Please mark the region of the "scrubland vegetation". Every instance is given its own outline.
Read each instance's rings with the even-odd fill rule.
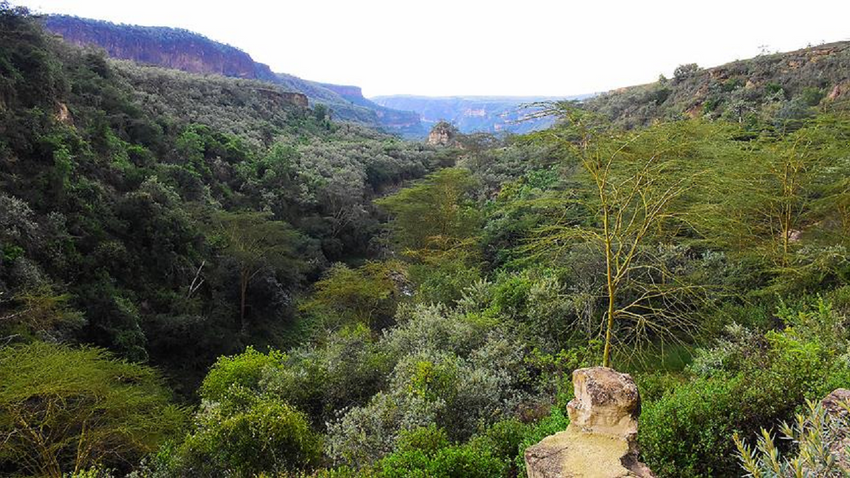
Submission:
[[[573,369],[603,363],[634,375],[642,393],[641,458],[661,477],[738,476],[765,467],[774,444],[758,437],[798,414],[821,415],[807,403],[849,383],[850,111],[841,100],[813,100],[791,118],[768,105],[741,122],[711,115],[625,128],[602,113],[567,103],[549,105],[557,124],[546,131],[504,138],[464,136],[460,148],[432,148],[326,118],[327,111],[270,102],[255,82],[190,75],[107,60],[101,53],[67,46],[46,35],[28,12],[1,4],[0,17],[0,474],[15,476],[165,476],[468,477],[523,476],[523,449],[569,424],[565,411]],[[817,444],[804,440],[781,449],[785,457],[796,457]],[[837,424],[812,420],[825,437]]]

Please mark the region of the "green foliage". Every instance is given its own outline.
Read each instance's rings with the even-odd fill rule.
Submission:
[[[378,328],[388,325],[394,316],[396,306],[410,286],[406,277],[406,267],[402,262],[370,262],[356,269],[352,269],[338,262],[327,271],[324,278],[314,284],[315,290],[309,301],[304,303],[300,309],[306,312],[318,315],[324,328],[337,328],[344,324],[361,323]]]
[[[821,477],[846,477],[850,471],[842,458],[847,452],[844,438],[849,426],[846,414],[847,404],[839,404],[844,410],[838,410],[845,416],[829,414],[819,403],[808,401],[806,413],[796,413],[792,426],[784,422],[781,427],[782,438],[795,444],[797,448],[796,457],[791,459],[780,456],[779,451],[770,432],[763,428],[754,450],[736,435],[735,440],[742,466],[752,477],[765,477],[769,476],[788,477],[816,476]]]
[[[459,288],[478,278],[477,269],[478,254],[476,250],[474,236],[478,229],[479,215],[467,194],[475,184],[468,170],[457,168],[445,168],[427,177],[422,181],[391,196],[379,200],[375,203],[388,211],[392,217],[390,225],[396,247],[416,263],[410,269],[411,279],[419,287],[420,301],[450,303],[459,298]]]
[[[382,199],[375,203],[387,210],[393,217],[392,226],[395,238],[402,250],[436,249],[441,250],[455,245],[472,236],[476,230],[477,220],[476,211],[465,195],[473,185],[469,172],[458,168],[447,168],[429,176],[417,185],[407,188],[392,196]]]
[[[838,360],[836,348],[828,346],[837,338],[819,334],[819,325],[810,322],[781,332],[769,332],[761,338],[749,333],[736,332],[737,340],[745,342],[738,344],[722,341],[712,354],[719,358],[711,368],[704,365],[710,361],[703,357],[699,365],[694,368],[705,375],[676,387],[659,399],[644,407],[639,438],[644,459],[659,476],[710,476],[733,474],[737,467],[731,435],[736,432],[744,439],[757,435],[759,427],[790,418],[796,409],[807,399],[818,399],[835,388],[845,386],[850,380],[850,369],[846,360]],[[839,338],[846,341],[846,334]]]
[[[305,416],[284,402],[271,397],[255,397],[241,392],[237,385],[223,402],[206,403],[196,417],[196,431],[190,434],[177,451],[171,466],[175,475],[184,476],[205,476],[225,474],[242,477],[251,477],[263,472],[271,473],[300,470],[314,466],[319,462],[321,455],[321,438],[312,431]]]
[[[433,426],[410,431],[401,437],[398,450],[382,459],[375,467],[379,476],[390,478],[413,477],[443,477],[447,478],[504,476],[507,470],[506,464],[501,460],[487,447],[473,441],[463,445],[449,445],[441,431]]]
[[[17,467],[35,475],[59,477],[66,472],[79,472],[93,466],[114,467],[124,469],[158,447],[163,441],[182,429],[185,417],[184,411],[171,403],[169,394],[152,368],[120,361],[101,349],[89,348],[75,349],[65,346],[35,342],[30,344],[0,348],[0,436],[4,445],[0,450],[0,464]]]
[[[266,354],[260,353],[250,346],[241,354],[233,357],[223,356],[216,361],[205,378],[199,390],[200,396],[207,400],[218,402],[224,401],[231,387],[243,388],[250,390],[258,390],[262,379],[269,368],[280,368],[287,356],[277,351],[273,350]]]

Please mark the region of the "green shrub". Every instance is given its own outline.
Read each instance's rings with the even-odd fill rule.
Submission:
[[[644,406],[639,429],[639,440],[643,459],[658,476],[682,477],[713,476],[735,469],[734,458],[723,452],[732,450],[727,443],[742,415],[739,405],[741,397],[737,396],[740,378],[699,379],[679,387],[659,400]]]
[[[196,431],[189,435],[175,456],[175,474],[183,476],[212,476],[229,474],[240,477],[251,477],[263,472],[273,473],[309,469],[320,463],[322,444],[320,436],[312,431],[305,415],[279,400],[269,397],[257,397],[250,395],[230,403],[206,403],[196,418]],[[230,395],[240,395],[235,389]]]
[[[677,387],[657,400],[646,404],[642,413],[639,439],[643,458],[658,476],[683,477],[734,476],[738,468],[732,435],[738,433],[744,440],[756,436],[762,427],[776,425],[779,421],[790,419],[795,411],[809,399],[819,399],[834,388],[850,386],[850,370],[846,361],[838,360],[836,349],[825,346],[810,334],[790,328],[782,332],[769,332],[764,337],[766,348],[760,351],[750,351],[751,355],[733,360],[731,367],[717,366],[709,376],[697,378]]]
[[[410,431],[400,436],[398,450],[379,461],[375,467],[380,477],[391,478],[419,477],[424,478],[488,478],[506,475],[507,464],[493,453],[492,449],[483,442],[472,442],[456,445],[449,445],[445,432],[435,426],[431,426]]]
[[[258,389],[264,373],[268,368],[280,368],[286,356],[280,352],[273,350],[266,355],[249,346],[242,354],[231,356],[221,356],[214,364],[202,383],[199,393],[205,400],[218,401],[224,399],[225,395],[234,385],[250,389]]]

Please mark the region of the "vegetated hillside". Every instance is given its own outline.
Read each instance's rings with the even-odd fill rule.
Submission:
[[[798,464],[818,477],[850,472],[823,450],[844,451],[850,422],[823,420],[822,411],[805,409],[835,388],[850,388],[850,104],[837,95],[788,118],[768,108],[744,122],[690,118],[628,129],[568,101],[547,106],[558,119],[551,128],[524,135],[459,135],[437,150],[352,124],[328,121],[325,108],[304,109],[268,83],[168,70],[108,59],[100,50],[75,48],[45,33],[26,10],[0,5],[0,476],[248,477],[252,476],[513,478],[525,475],[523,455],[528,446],[567,427],[572,371],[601,363],[632,374],[641,392],[640,457],[661,478],[731,477],[775,475],[768,465],[790,470]],[[783,421],[797,424],[800,447],[774,447],[765,437]],[[757,458],[734,441],[759,439]]]
[[[590,95],[584,95],[565,97],[490,97],[480,96],[433,97],[406,95],[391,95],[371,98],[375,103],[389,108],[414,111],[419,114],[424,125],[429,128],[441,120],[449,121],[462,133],[482,132],[487,133],[498,133],[507,132],[520,134],[547,128],[553,124],[552,118],[544,118],[526,119],[527,116],[538,109],[529,106],[537,102],[564,100],[577,100],[585,98]]]
[[[629,127],[645,126],[656,120],[696,117],[719,118],[742,123],[754,121],[758,118],[797,119],[825,99],[834,100],[850,96],[850,42],[836,42],[783,53],[767,54],[710,68],[700,68],[694,64],[686,64],[678,67],[672,79],[661,78],[655,83],[618,89],[589,99],[584,102],[587,108],[601,113],[619,124]]]
[[[412,137],[425,136],[415,112],[391,110],[368,101],[360,95],[343,95],[336,91],[350,88],[307,81],[291,75],[272,72],[267,65],[255,62],[248,53],[231,46],[216,42],[196,33],[181,29],[127,25],[63,15],[52,15],[45,18],[44,23],[49,30],[62,36],[65,40],[78,45],[94,45],[105,49],[111,57],[195,73],[221,75],[240,78],[261,80],[279,84],[291,91],[304,93],[315,103],[327,105],[336,119],[357,122],[385,129],[390,132]]]
[[[295,338],[294,301],[334,260],[362,260],[373,255],[381,221],[370,201],[377,192],[431,171],[438,160],[433,150],[360,125],[331,122],[322,108],[311,109],[294,104],[282,87],[261,81],[195,74],[108,59],[101,50],[79,49],[48,34],[29,16],[0,3],[0,195],[0,337],[15,341],[40,337],[102,346],[125,358],[158,364],[188,398],[209,364],[220,354],[236,351],[248,344],[285,344]]]

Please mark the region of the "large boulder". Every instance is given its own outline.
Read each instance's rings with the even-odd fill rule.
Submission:
[[[595,367],[575,370],[572,374],[575,397],[567,406],[571,422],[566,431],[550,436],[525,451],[525,460],[529,478],[588,478],[653,477],[651,471],[643,464],[639,462],[636,442],[640,407],[640,397],[636,384],[628,374],[621,374],[610,368]]]

